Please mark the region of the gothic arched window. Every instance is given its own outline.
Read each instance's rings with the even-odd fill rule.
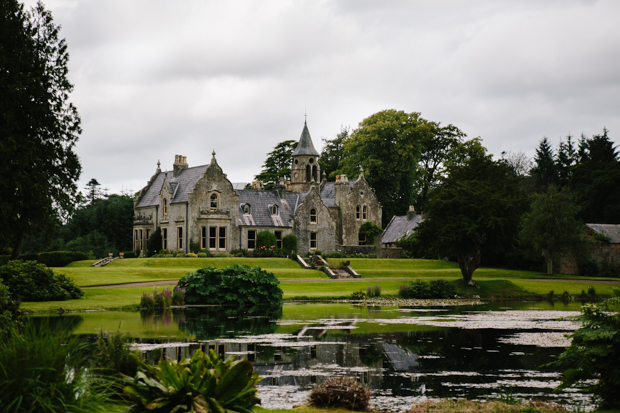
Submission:
[[[243,213],[246,214],[250,214],[250,205],[248,204],[244,204],[243,207]]]
[[[272,215],[278,215],[278,206],[276,205],[272,205],[271,210]]]
[[[216,210],[218,207],[218,195],[214,193],[210,196],[210,209],[212,210]]]

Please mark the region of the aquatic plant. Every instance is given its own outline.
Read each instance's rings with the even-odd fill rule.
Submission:
[[[571,335],[572,341],[570,346],[559,356],[557,360],[543,367],[562,367],[567,368],[562,377],[562,381],[558,389],[576,386],[583,387],[585,391],[593,393],[601,409],[620,408],[620,394],[618,390],[620,386],[620,297],[613,297],[600,304],[585,304],[582,308],[581,320],[583,325]],[[592,384],[584,384],[589,380]]]
[[[185,289],[180,287],[176,286],[173,291],[171,301],[173,306],[180,306],[184,305],[185,299]]]
[[[130,343],[128,339],[128,335],[118,331],[115,333],[108,333],[100,332],[97,338],[95,354],[95,364],[96,368],[100,373],[108,375],[110,374],[114,375],[121,373],[126,375],[133,376],[137,373],[138,366],[140,362],[139,356],[131,350]]]
[[[198,349],[191,359],[184,359],[179,362],[163,359],[155,366],[141,365],[140,370],[133,378],[125,377],[126,386],[123,392],[135,403],[128,411],[134,413],[151,412],[156,413],[184,411],[207,412],[215,412],[232,411],[250,413],[254,405],[259,404],[260,400],[256,396],[256,385],[260,379],[257,372],[253,372],[253,365],[247,359],[235,361],[232,356],[225,360],[218,358],[215,352],[211,351],[208,355]]]
[[[351,299],[354,300],[363,300],[367,298],[367,294],[364,291],[360,290],[358,291],[356,291],[351,294]]]
[[[105,377],[96,377],[88,372],[90,349],[87,342],[71,334],[71,328],[61,325],[52,329],[46,321],[37,326],[32,320],[26,320],[20,333],[16,328],[9,337],[0,341],[0,405],[5,412],[108,412],[111,406],[111,382]]]
[[[309,404],[315,407],[343,408],[354,411],[365,411],[369,409],[369,404],[371,392],[360,383],[353,379],[345,377],[334,377],[320,384],[313,389],[309,396]]]
[[[148,292],[143,292],[140,302],[140,308],[149,310],[155,308],[155,300],[152,294],[146,293]]]
[[[373,285],[375,286],[368,286],[367,289],[367,296],[370,298],[380,297],[381,295],[381,287],[377,284]]]

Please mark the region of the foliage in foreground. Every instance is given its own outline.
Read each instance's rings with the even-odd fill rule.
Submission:
[[[316,407],[343,408],[356,411],[365,411],[369,409],[369,404],[371,392],[360,383],[353,379],[345,377],[334,377],[320,384],[313,389],[309,396],[309,404]]]
[[[162,359],[157,366],[142,365],[135,378],[125,377],[127,384],[123,392],[130,397],[135,404],[129,409],[131,413],[146,412],[158,413],[190,411],[199,412],[218,412],[229,411],[250,413],[253,406],[261,402],[256,396],[256,385],[260,379],[257,372],[253,372],[252,363],[247,360],[234,361],[232,356],[225,360],[219,359],[213,350],[208,356],[198,349],[191,359],[184,359],[179,362]]]
[[[0,340],[0,405],[5,412],[16,412],[107,412],[110,401],[110,383],[104,378],[95,378],[87,372],[89,350],[86,342],[71,334],[70,329],[61,327],[53,331],[48,324],[44,323],[37,327],[31,319],[25,323],[21,332],[14,330],[7,339]]]
[[[104,374],[111,375],[117,375],[120,373],[130,376],[134,376],[137,372],[140,361],[139,357],[136,353],[132,352],[128,339],[128,335],[117,331],[116,333],[108,334],[100,333],[97,339],[95,355],[95,365],[98,371]]]
[[[277,278],[274,274],[263,270],[259,266],[252,267],[237,264],[220,269],[209,267],[205,267],[180,279],[177,286],[185,289],[185,303],[192,304],[233,305],[237,307],[256,306],[273,308],[282,306],[282,292]]]
[[[526,404],[521,404],[507,403],[500,401],[494,401],[480,402],[465,400],[451,400],[448,399],[440,401],[431,401],[415,405],[405,413],[426,413],[430,412],[437,413],[447,412],[470,413],[495,413],[499,412],[506,413],[535,413],[558,412],[567,412],[568,410],[559,405],[551,403],[535,401],[531,401]]]
[[[583,380],[596,380],[595,384],[585,386],[585,390],[592,393],[600,408],[620,408],[620,402],[620,350],[620,297],[614,297],[599,304],[585,304],[582,308],[582,318],[583,326],[571,335],[572,339],[571,345],[560,355],[558,359],[546,366],[569,368],[564,372],[559,389],[575,386],[583,386]]]
[[[77,299],[83,297],[84,293],[80,288],[76,286],[72,280],[63,274],[56,274],[50,269],[45,266],[34,261],[10,261],[6,265],[0,266],[0,277],[9,288],[14,296],[18,296],[24,301],[61,301],[71,299]]]

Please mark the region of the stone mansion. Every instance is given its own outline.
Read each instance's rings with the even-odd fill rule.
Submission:
[[[189,167],[185,156],[176,155],[172,171],[161,172],[159,161],[155,173],[134,200],[134,251],[146,252],[148,239],[156,228],[161,227],[163,243],[162,249],[188,251],[190,242],[198,243],[202,249],[207,249],[214,253],[227,253],[235,249],[255,249],[257,233],[266,230],[274,233],[280,248],[284,235],[295,234],[298,239],[298,247],[301,254],[317,249],[327,253],[346,250],[366,244],[365,236],[359,229],[367,220],[381,227],[381,205],[361,172],[357,179],[349,181],[346,175],[339,175],[334,182],[327,182],[324,173],[320,181],[319,154],[314,147],[306,123],[291,160],[291,177],[289,181],[282,181],[272,190],[264,190],[259,182],[254,182],[251,189],[245,189],[245,184],[232,184],[217,162],[214,152],[209,165]]]

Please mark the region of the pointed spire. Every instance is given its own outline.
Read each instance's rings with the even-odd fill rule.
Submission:
[[[306,122],[305,122],[300,139],[295,149],[292,154],[292,156],[301,155],[306,155],[319,156],[319,154],[314,147]]]
[[[364,171],[362,166],[360,164],[360,171],[359,178],[363,178],[364,176]]]
[[[157,167],[157,172],[161,172],[161,167],[160,169],[161,164],[159,159],[158,158]]]
[[[215,157],[216,153],[214,149],[213,149],[212,153],[212,157],[211,164],[217,164],[216,158]]]

